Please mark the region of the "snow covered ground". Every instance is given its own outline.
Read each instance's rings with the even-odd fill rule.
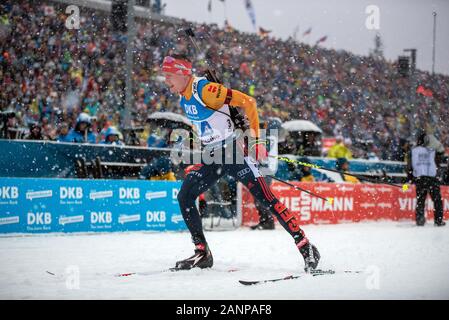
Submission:
[[[339,274],[314,277],[307,275],[299,279],[252,286],[243,286],[237,281],[281,277],[302,272],[303,262],[288,233],[279,227],[274,231],[253,231],[245,228],[234,231],[212,232],[206,233],[215,261],[214,269],[208,270],[196,270],[174,273],[170,272],[124,277],[114,277],[118,273],[138,271],[145,272],[162,270],[174,265],[175,261],[190,256],[194,250],[188,233],[122,233],[118,234],[22,236],[0,238],[0,299],[276,299],[449,299],[449,227],[435,228],[431,222],[422,228],[414,227],[412,222],[373,222],[367,223],[332,225],[305,226],[304,230],[321,251],[321,269],[350,270],[363,270],[360,274]],[[239,271],[228,272],[231,268]],[[46,270],[56,274],[51,276]]]

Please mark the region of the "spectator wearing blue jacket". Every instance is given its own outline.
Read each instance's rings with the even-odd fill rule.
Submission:
[[[100,144],[122,145],[124,145],[122,141],[120,141],[120,132],[113,126],[111,126],[107,128],[105,132],[105,139],[100,142]]]
[[[57,129],[57,134],[56,141],[61,142],[72,142],[70,141],[69,130],[69,126],[67,122],[63,122],[61,123],[60,123]]]
[[[96,144],[96,137],[94,133],[90,131],[91,119],[89,115],[85,113],[81,113],[78,117],[76,123],[75,128],[70,130],[67,138],[69,142],[82,143],[87,143]]]

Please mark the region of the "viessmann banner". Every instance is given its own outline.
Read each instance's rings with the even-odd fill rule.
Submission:
[[[182,182],[157,181],[56,179],[4,178],[0,178],[0,233],[38,233],[61,232],[104,232],[142,230],[146,231],[187,230],[181,214],[176,196]]]
[[[304,183],[292,182],[303,189],[313,192],[325,198],[332,197],[334,202],[329,202],[295,189],[279,182],[273,182],[271,189],[273,193],[299,220],[301,224],[310,224],[352,222],[368,220],[398,220],[415,219],[416,197],[415,188],[412,184],[406,192],[402,191],[402,189],[386,185],[376,184],[320,183]],[[258,223],[258,217],[252,196],[246,188],[242,188],[242,225],[250,225]],[[445,219],[449,219],[449,186],[441,186],[444,215]],[[426,204],[426,217],[433,221],[433,204],[429,195]]]

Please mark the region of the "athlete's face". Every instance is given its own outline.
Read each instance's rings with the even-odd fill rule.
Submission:
[[[190,77],[190,76],[183,75],[179,75],[167,72],[164,72],[163,74],[165,78],[165,82],[166,84],[169,88],[172,93],[181,94],[185,89],[189,81]]]

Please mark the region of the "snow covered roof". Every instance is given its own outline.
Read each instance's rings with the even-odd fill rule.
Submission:
[[[282,126],[285,129],[289,131],[309,131],[322,133],[322,130],[316,125],[312,122],[307,120],[291,120],[283,123]]]

